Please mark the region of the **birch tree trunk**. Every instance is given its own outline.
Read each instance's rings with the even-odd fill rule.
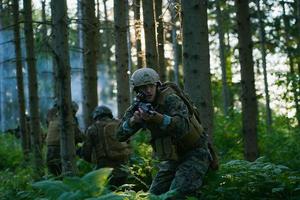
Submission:
[[[200,118],[206,131],[209,136],[210,142],[212,142],[213,124],[213,110],[211,88],[211,80],[209,60],[208,26],[207,23],[207,1],[201,0],[184,0],[181,2],[182,6],[182,10],[183,48],[183,55],[184,77],[184,87],[187,92],[195,103],[199,110],[200,114]]]
[[[158,72],[160,72],[158,62],[158,51],[157,47],[156,28],[156,22],[154,13],[154,1],[144,0],[142,0],[143,13],[143,17],[144,19],[143,24],[145,35],[145,48],[146,62],[146,66],[152,68]]]
[[[62,163],[62,175],[75,175],[77,171],[75,160],[75,143],[73,121],[71,102],[71,89],[70,70],[69,51],[68,40],[67,9],[66,0],[52,0],[51,5],[53,25],[54,48],[56,59],[57,64],[58,86],[59,89],[58,94],[59,114],[60,122],[60,147]]]
[[[29,161],[30,143],[30,133],[27,132],[26,124],[25,107],[25,96],[24,91],[23,74],[22,57],[20,41],[20,37],[19,12],[19,2],[18,0],[14,0],[13,3],[13,8],[14,30],[14,39],[15,47],[16,65],[17,87],[18,91],[19,115],[19,124],[21,136],[21,141],[24,158],[25,161]]]
[[[260,8],[260,0],[256,0],[257,9],[259,21],[260,48],[262,58],[262,62],[264,81],[264,88],[266,104],[266,118],[267,132],[269,133],[271,132],[272,124],[272,117],[270,105],[270,98],[268,86],[267,68],[266,63],[266,40],[265,31],[262,13],[263,13]]]
[[[249,10],[248,4],[249,4],[248,0],[235,0],[235,4],[237,9],[237,24],[239,47],[239,58],[241,67],[241,71],[242,101],[242,121],[244,140],[244,151],[246,160],[253,161],[258,158],[258,152],[257,129],[257,99],[255,91],[255,84],[253,64],[252,48],[253,44],[251,38],[251,28]]]
[[[127,20],[126,11],[126,7],[128,7],[128,0],[114,0],[114,8],[115,36],[116,52],[117,80],[117,93],[118,113],[118,117],[122,117],[124,113],[128,107],[130,103],[129,87],[128,66],[128,59],[127,36],[127,27],[126,18]]]
[[[137,59],[137,68],[141,68],[144,66],[143,55],[141,41],[141,35],[142,31],[141,26],[141,19],[140,15],[141,5],[141,0],[134,0],[133,3],[134,15],[135,39],[136,43]]]
[[[32,22],[32,9],[31,4],[32,6],[31,0],[23,0],[24,10],[24,22],[25,38],[26,48],[28,71],[29,95],[29,100],[30,120],[31,134],[33,134],[34,142],[33,146],[35,162],[35,170],[37,176],[42,176],[44,172],[43,171],[43,166],[42,147],[41,132],[39,114],[39,107],[37,79],[36,61],[34,49],[35,49]]]
[[[99,49],[98,45],[99,41],[98,40],[99,36],[97,36],[99,33],[97,20],[95,14],[95,0],[81,0],[82,15],[83,25],[83,59],[84,63],[83,72],[84,76],[83,91],[84,96],[83,97],[83,110],[85,126],[86,128],[90,125],[92,121],[91,114],[96,106],[98,105],[97,86],[97,50]]]
[[[155,3],[155,18],[157,22],[157,31],[158,57],[158,61],[159,71],[160,77],[162,82],[165,82],[167,79],[165,62],[164,49],[164,29],[163,25],[162,6],[162,0],[156,0]]]

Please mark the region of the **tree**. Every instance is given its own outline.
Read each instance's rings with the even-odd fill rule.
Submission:
[[[29,99],[30,121],[30,125],[34,140],[33,144],[34,148],[35,168],[37,176],[41,176],[43,173],[43,165],[42,148],[41,129],[40,127],[38,95],[37,78],[36,61],[34,49],[35,49],[34,42],[32,23],[32,11],[31,0],[23,0],[24,10],[24,24],[25,36],[26,50],[28,70],[29,95]]]
[[[244,140],[244,151],[246,160],[253,161],[258,158],[257,130],[257,99],[255,89],[255,84],[253,64],[252,48],[253,44],[251,38],[251,30],[249,10],[248,4],[249,4],[248,0],[235,0],[235,4],[237,9],[237,25],[239,48],[239,59],[241,67],[241,77],[242,97],[241,95],[242,103],[242,121]]]
[[[113,71],[112,67],[113,69],[112,64],[110,57],[111,59],[111,50],[110,52],[111,44],[111,27],[109,23],[108,15],[107,10],[107,0],[103,0],[104,8],[104,39],[103,43],[106,43],[106,45],[104,49],[105,55],[106,64],[107,64],[109,68],[110,74],[112,74],[114,70]]]
[[[263,73],[264,79],[264,83],[265,89],[264,87],[266,102],[266,118],[267,132],[271,132],[272,121],[272,117],[270,105],[270,98],[268,86],[267,68],[266,63],[266,36],[263,18],[262,13],[263,15],[263,13],[260,8],[260,0],[256,0],[257,11],[258,15],[259,25],[259,32],[260,44],[260,48],[262,61]]]
[[[182,18],[183,40],[183,55],[184,77],[184,87],[187,92],[195,103],[199,110],[200,114],[200,118],[203,124],[204,128],[212,141],[213,121],[213,112],[211,88],[211,80],[209,60],[208,26],[207,25],[207,1],[197,0],[193,0],[191,1],[182,1]]]
[[[143,56],[142,48],[141,43],[141,26],[140,9],[141,5],[141,0],[135,0],[133,1],[134,19],[134,25],[136,46],[137,56],[137,67],[140,68],[144,65]]]
[[[117,78],[117,91],[118,113],[118,117],[122,117],[130,103],[129,87],[128,66],[128,59],[127,36],[127,25],[126,18],[127,20],[126,9],[128,6],[128,0],[114,0],[114,8],[115,36],[116,52]]]
[[[290,69],[289,76],[290,77],[288,81],[288,83],[291,82],[291,89],[294,99],[294,103],[296,111],[296,119],[299,127],[300,125],[300,113],[299,96],[297,92],[297,88],[299,88],[299,86],[296,80],[296,75],[295,64],[296,66],[295,60],[293,54],[292,48],[290,44],[290,40],[291,36],[290,32],[292,29],[290,26],[289,18],[288,17],[286,13],[285,6],[285,1],[280,1],[282,8],[283,12],[282,19],[283,17],[284,29],[284,41],[285,51],[287,55]]]
[[[165,82],[167,78],[166,75],[165,59],[164,52],[164,29],[163,25],[162,6],[162,0],[156,0],[155,3],[155,18],[157,22],[157,35],[158,53],[158,61],[159,71],[160,77],[162,82]]]
[[[83,57],[84,63],[83,72],[84,76],[83,89],[83,110],[85,126],[88,127],[92,121],[91,114],[96,106],[98,105],[97,86],[97,52],[99,48],[98,41],[99,35],[98,27],[98,23],[95,14],[95,0],[82,0],[81,3],[82,14],[83,30]]]
[[[67,16],[67,6],[65,0],[52,0],[51,4],[53,31],[54,51],[56,59],[57,64],[58,86],[59,90],[58,93],[59,115],[60,121],[60,147],[62,162],[62,169],[63,175],[75,175],[77,171],[75,161],[75,143],[73,121],[71,102],[71,91],[70,72],[69,49],[68,43]]]
[[[179,85],[179,60],[178,56],[179,54],[178,52],[179,50],[177,38],[177,33],[176,33],[178,29],[176,25],[177,19],[177,13],[178,13],[176,9],[177,8],[179,3],[177,1],[172,1],[170,6],[169,7],[170,12],[171,16],[171,23],[172,28],[171,32],[172,42],[173,56],[174,64],[173,68],[174,72],[174,82]]]
[[[224,35],[223,18],[221,10],[221,0],[216,0],[216,9],[217,21],[217,25],[219,40],[219,45],[220,45],[219,49],[219,53],[221,65],[222,75],[222,86],[223,106],[223,110],[225,115],[227,116],[229,112],[230,102],[230,93],[228,84],[227,79],[227,70],[226,55],[226,51]]]
[[[24,91],[23,74],[22,57],[20,41],[20,37],[19,12],[19,2],[18,0],[14,0],[13,2],[14,34],[15,52],[16,62],[17,84],[18,92],[19,114],[19,124],[21,136],[21,143],[25,161],[29,161],[30,141],[30,133],[27,132],[26,124],[25,105],[25,96]]]
[[[154,12],[154,5],[153,5],[155,1],[142,0],[143,14],[144,19],[143,24],[145,35],[145,41],[146,53],[145,51],[146,57],[146,66],[152,68],[158,72],[159,72],[158,59],[157,39],[156,36],[156,24]]]
[[[297,42],[298,40],[297,45],[297,54],[298,60],[297,58],[298,72],[298,98],[300,95],[300,89],[299,91],[300,85],[300,0],[296,0],[296,7],[297,17],[296,21],[297,23],[297,35],[298,33]],[[297,114],[296,118],[298,119],[298,126],[300,129],[300,110]]]

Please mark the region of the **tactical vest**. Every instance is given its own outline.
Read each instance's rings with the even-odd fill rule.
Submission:
[[[55,145],[59,146],[60,144],[60,135],[59,124],[59,120],[57,116],[56,118],[49,122],[48,132],[46,138],[46,144],[49,145]]]
[[[97,160],[104,158],[108,158],[112,160],[118,160],[123,161],[128,160],[129,155],[131,154],[131,150],[129,145],[125,142],[119,142],[116,137],[116,131],[119,125],[119,121],[112,119],[114,120],[106,121],[99,121],[94,124],[94,128],[98,129],[97,130],[97,138],[94,138],[98,141],[94,142],[97,144],[95,148]]]
[[[149,127],[153,139],[152,144],[155,152],[155,156],[160,160],[176,160],[183,155],[189,151],[198,147],[202,147],[207,148],[207,139],[204,133],[203,128],[196,118],[196,116],[189,110],[189,126],[190,130],[178,141],[175,142],[171,134],[171,133],[161,134],[161,130],[154,126]],[[156,101],[157,107],[156,111],[163,113],[164,104],[166,97],[172,94],[176,94],[178,96],[176,91],[170,87],[164,87],[157,93],[158,97]],[[189,108],[189,105],[185,105],[188,107]],[[160,136],[162,135],[165,137]]]

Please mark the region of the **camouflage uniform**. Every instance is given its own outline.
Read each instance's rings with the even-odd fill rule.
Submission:
[[[145,127],[151,131],[151,143],[155,155],[160,154],[157,143],[161,142],[165,144],[169,143],[171,144],[165,146],[164,152],[169,152],[167,157],[158,156],[161,161],[158,166],[159,170],[152,183],[150,188],[150,192],[157,195],[176,189],[178,192],[175,199],[180,199],[187,195],[195,195],[203,183],[203,179],[209,167],[210,161],[210,155],[207,146],[207,138],[204,134],[196,141],[194,141],[192,145],[185,145],[182,141],[192,128],[189,118],[190,115],[187,107],[179,96],[172,92],[166,95],[162,94],[165,92],[158,87],[155,99],[152,103],[155,111],[164,115],[163,121],[161,124],[148,122],[143,124],[139,123],[130,126],[130,119],[133,115],[134,111],[132,106],[127,110],[123,118],[117,134],[120,141],[125,141],[140,129]]]
[[[48,124],[48,132],[46,138],[47,152],[46,159],[47,165],[49,172],[55,175],[55,176],[59,176],[61,174],[62,170],[61,162],[60,149],[60,139],[59,120],[58,113],[56,107],[55,110],[56,111],[54,114],[54,110],[53,108],[49,110],[51,117],[47,118],[49,119]],[[73,119],[74,129],[75,143],[78,143],[83,141],[83,136],[79,128],[79,127],[76,116],[74,114],[74,121]]]
[[[121,147],[117,147],[120,151],[119,156],[114,157],[110,157],[108,154],[109,149],[108,148],[112,149],[114,145],[122,146],[122,144],[115,139],[114,139],[116,143],[112,144],[105,144],[106,140],[102,137],[105,137],[104,128],[107,124],[114,122],[118,125],[119,121],[113,118],[110,110],[109,116],[100,116],[102,117],[95,116],[94,123],[87,128],[86,134],[86,138],[82,149],[83,151],[83,157],[86,161],[98,164],[97,165],[97,168],[108,167],[114,168],[112,173],[112,177],[110,180],[110,184],[114,186],[119,186],[125,183],[127,179],[128,174],[121,169],[122,165],[125,165],[128,161],[129,153],[127,148],[123,149]]]

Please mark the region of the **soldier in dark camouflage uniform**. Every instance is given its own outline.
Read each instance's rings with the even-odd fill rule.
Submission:
[[[83,157],[86,161],[98,164],[97,165],[97,168],[108,167],[114,168],[109,184],[115,186],[119,186],[125,183],[128,175],[125,171],[121,169],[123,164],[124,165],[128,162],[130,151],[129,145],[127,143],[119,142],[115,137],[115,132],[120,122],[119,120],[113,118],[112,111],[106,106],[99,106],[94,109],[93,116],[94,123],[87,128],[86,134],[86,138],[83,147]],[[114,127],[108,131],[110,132],[105,132],[105,128],[108,125],[112,125]]]
[[[142,92],[146,95],[144,101],[152,104],[154,111],[147,113],[141,109],[134,106],[129,107],[123,118],[117,134],[120,141],[125,141],[140,129],[145,127],[151,131],[151,142],[156,158],[161,161],[159,164],[159,171],[152,183],[150,188],[150,192],[157,195],[173,190],[178,191],[174,199],[183,199],[188,195],[198,195],[198,190],[203,183],[203,179],[209,167],[210,161],[210,154],[207,145],[207,138],[200,129],[196,129],[191,122],[190,114],[188,109],[182,99],[169,89],[161,87],[158,74],[152,68],[142,68],[134,72],[131,78],[134,91],[138,93]]]
[[[48,111],[47,116],[48,130],[46,138],[47,152],[46,159],[47,165],[49,172],[56,176],[60,175],[62,171],[60,152],[60,138],[59,121],[57,104],[55,103],[53,107]],[[83,141],[83,136],[79,128],[78,121],[76,115],[77,110],[78,112],[78,105],[76,102],[72,102],[72,108],[74,120],[74,129],[75,143],[78,143]]]

